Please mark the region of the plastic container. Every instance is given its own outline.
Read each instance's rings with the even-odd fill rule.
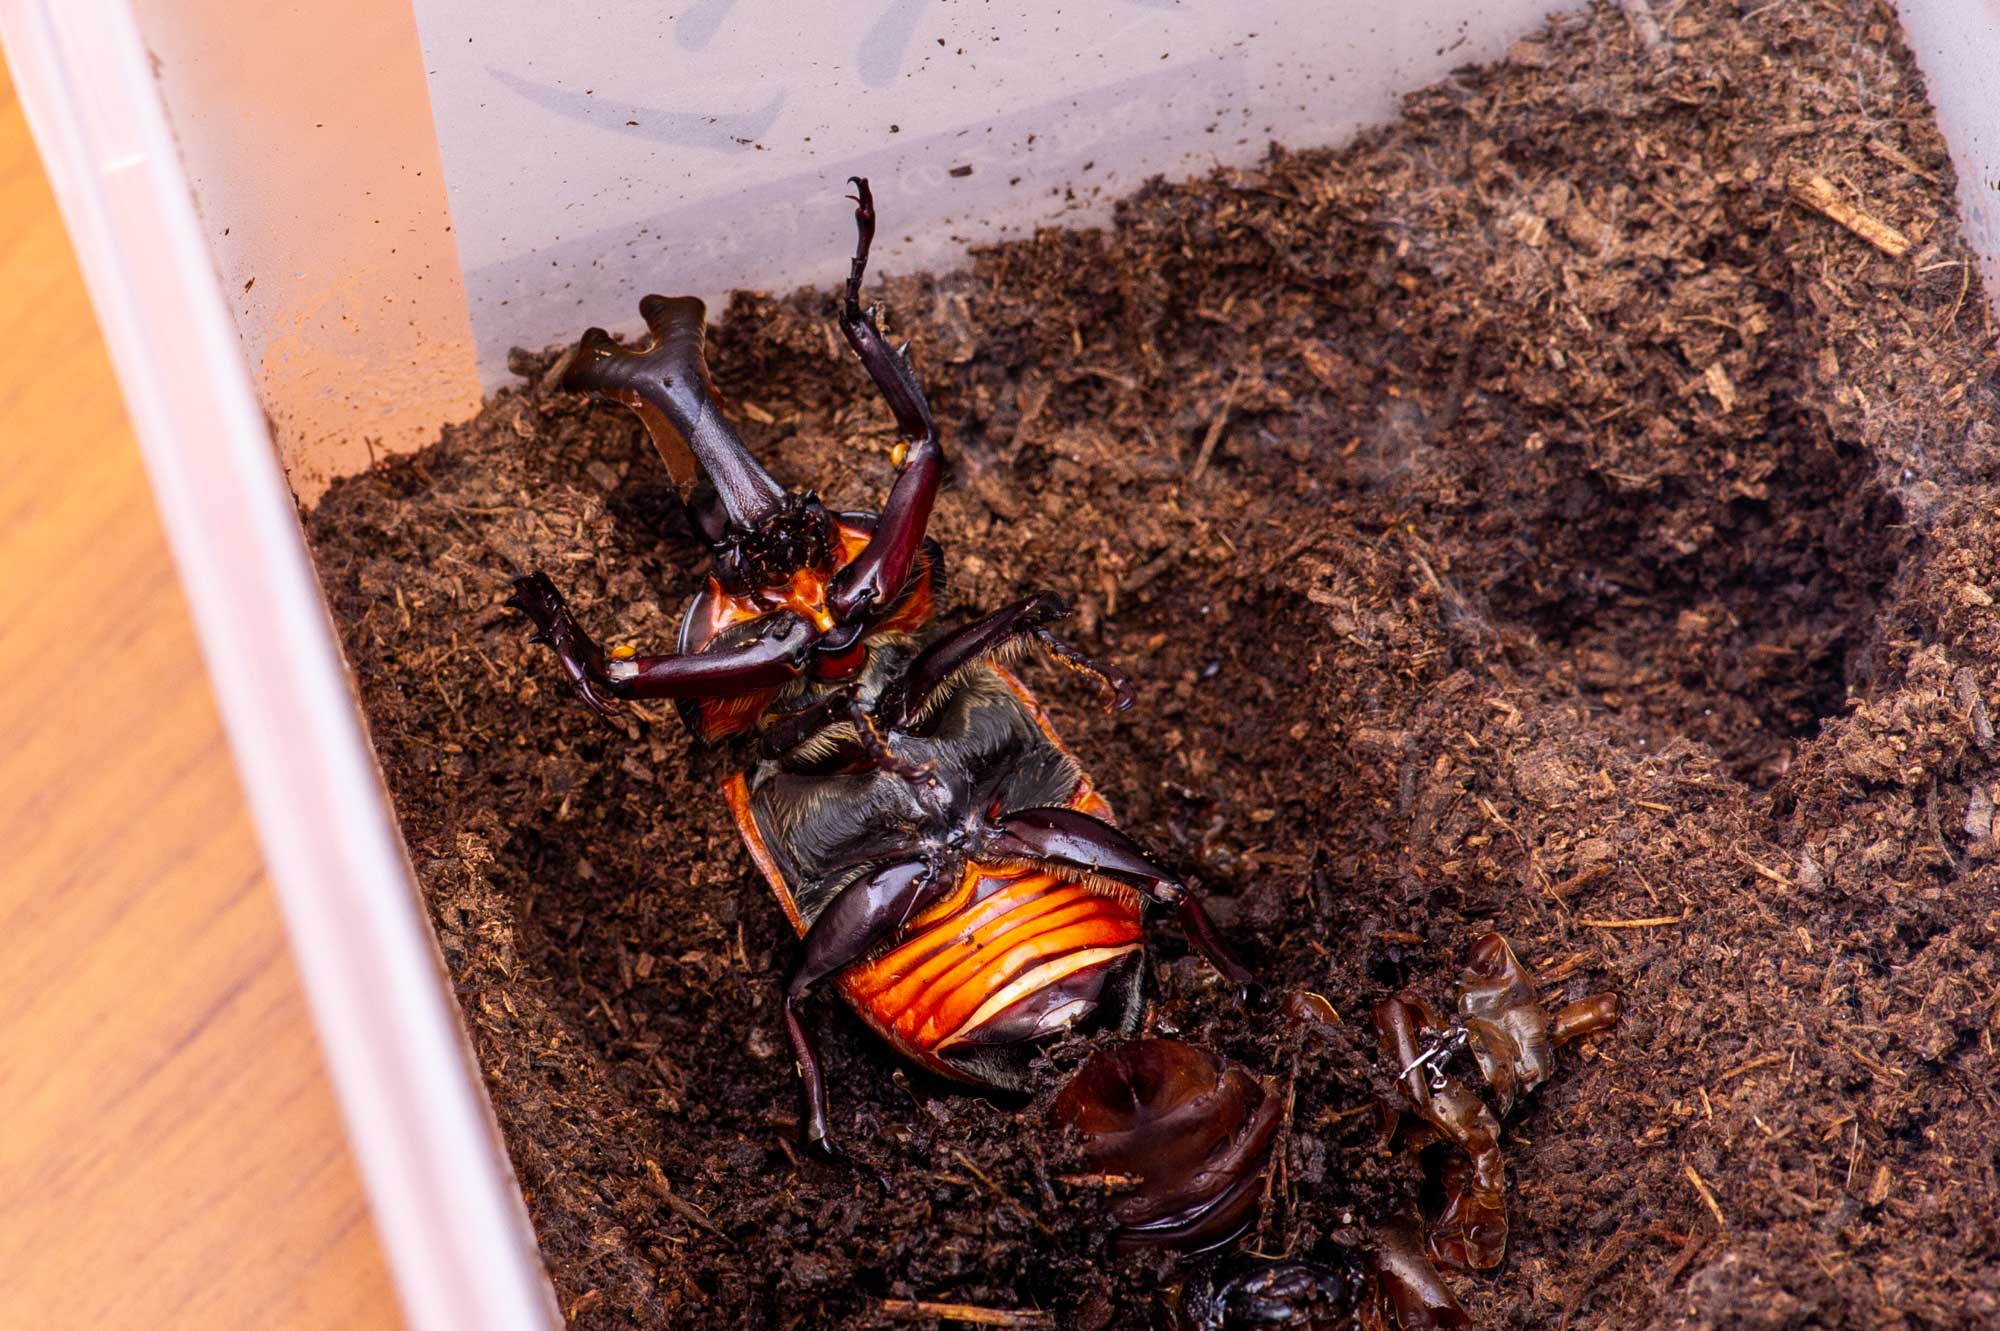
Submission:
[[[752,0],[693,0],[673,16],[638,0],[554,9],[517,0],[370,0],[313,13],[212,0],[0,0],[7,55],[74,239],[137,427],[382,1237],[412,1328],[531,1331],[560,1324],[305,552],[295,508],[382,451],[422,446],[502,375],[509,345],[542,345],[630,313],[645,289],[719,293],[838,279],[824,219],[847,174],[869,174],[892,227],[876,250],[883,271],[947,264],[967,246],[1052,221],[1098,220],[1103,204],[1147,176],[1257,159],[1270,141],[1324,145],[1394,113],[1396,95],[1500,51],[1557,6],[1542,0],[1243,0],[1229,7],[1128,0],[1086,11],[1044,0],[997,8],[870,0],[787,6]],[[2000,0],[1902,0],[1902,12],[1956,159],[1968,234],[2000,293]]]

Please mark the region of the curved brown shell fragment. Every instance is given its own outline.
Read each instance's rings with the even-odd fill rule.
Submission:
[[[1114,1242],[1122,1246],[1165,1246],[1187,1251],[1206,1250],[1230,1241],[1247,1228],[1258,1206],[1282,1105],[1267,1083],[1241,1066],[1180,1041],[1143,1038],[1093,1056],[1058,1096],[1050,1112],[1056,1122],[1078,1128],[1091,1166],[1105,1173],[1132,1177],[1136,1184],[1110,1206]]]
[[[1504,1159],[1499,1144],[1500,1123],[1489,1107],[1457,1079],[1418,1064],[1423,1034],[1439,1029],[1421,1002],[1401,994],[1378,1003],[1373,1011],[1380,1045],[1401,1071],[1396,1084],[1407,1106],[1432,1131],[1407,1135],[1406,1144],[1417,1150],[1435,1140],[1456,1149],[1441,1158],[1440,1181],[1445,1187],[1446,1205],[1432,1227],[1429,1242],[1430,1255],[1442,1263],[1472,1270],[1492,1270],[1504,1260],[1507,1232]]]
[[[1386,1137],[1425,1159],[1446,1199],[1428,1237],[1428,1252],[1441,1264],[1488,1271],[1504,1260],[1507,1232],[1504,1161],[1499,1146],[1500,1119],[1512,1110],[1519,1097],[1549,1079],[1559,1044],[1607,1028],[1618,1020],[1622,1005],[1616,994],[1598,994],[1568,1005],[1551,1021],[1536,992],[1534,977],[1501,935],[1490,932],[1473,943],[1461,980],[1456,1023],[1448,1027],[1418,998],[1405,992],[1375,1005],[1374,1016],[1381,1048],[1394,1061],[1399,1098],[1377,1104]],[[1448,1070],[1454,1053],[1467,1047],[1498,1102],[1498,1115]]]
[[[1399,1331],[1431,1331],[1435,1328],[1462,1328],[1470,1325],[1470,1320],[1426,1255],[1415,1225],[1404,1222],[1386,1227],[1379,1236],[1380,1246],[1376,1261],[1381,1294]]]
[[[1469,1039],[1470,1048],[1483,1076],[1495,1094],[1501,1117],[1510,1113],[1520,1093],[1527,1088],[1521,1084],[1520,1064],[1524,1053],[1513,1035],[1503,1027],[1477,1017],[1470,1017],[1463,1020]]]
[[[1504,1160],[1498,1146],[1496,1121],[1490,1139],[1481,1125],[1473,1127],[1457,1145],[1462,1153],[1443,1153],[1437,1175],[1447,1201],[1430,1229],[1427,1245],[1433,1259],[1457,1269],[1485,1271],[1497,1268],[1505,1258],[1509,1221],[1506,1213]],[[1492,1116],[1485,1106],[1461,1088],[1461,1093],[1476,1106],[1476,1113],[1492,1123]],[[1453,1106],[1461,1114],[1466,1112],[1463,1106]]]
[[[1551,1024],[1551,1039],[1558,1047],[1573,1040],[1608,1029],[1618,1021],[1622,1013],[1622,999],[1617,993],[1605,992],[1588,996],[1567,1005],[1557,1013]]]
[[[1281,1008],[1287,1018],[1297,1023],[1308,1026],[1341,1026],[1342,1022],[1337,1012],[1328,999],[1318,993],[1306,990],[1297,990],[1288,994]]]
[[[1500,1114],[1510,1113],[1518,1093],[1526,1093],[1547,1080],[1552,1070],[1554,1049],[1547,1016],[1538,999],[1532,978],[1501,934],[1489,933],[1473,943],[1462,978],[1457,1012],[1473,1035],[1473,1050],[1484,1074],[1500,1099]]]

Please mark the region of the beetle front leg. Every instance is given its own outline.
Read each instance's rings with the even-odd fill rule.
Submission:
[[[889,606],[903,589],[921,547],[943,475],[943,455],[928,402],[908,360],[907,350],[892,347],[881,332],[872,307],[863,308],[859,294],[876,225],[872,195],[865,178],[855,177],[857,241],[840,318],[841,331],[894,413],[901,437],[896,456],[898,475],[868,546],[837,575],[826,597],[829,610],[843,623]]]
[[[850,181],[855,187],[857,244],[846,285],[840,321],[842,332],[892,410],[909,455],[898,460],[900,465],[908,466],[922,443],[936,444],[936,432],[927,399],[911,368],[906,352],[891,347],[879,329],[873,306],[863,307],[860,294],[875,228],[875,212],[868,180],[853,176]]]
[[[1223,941],[1192,888],[1153,862],[1137,844],[1112,825],[1068,807],[1044,807],[1010,813],[995,820],[990,849],[999,855],[1072,867],[1130,886],[1152,901],[1172,907],[1188,939],[1232,986],[1255,987],[1254,977]]]
[[[513,595],[505,603],[525,614],[537,627],[533,640],[549,645],[555,652],[566,676],[583,700],[601,716],[609,718],[619,710],[619,698],[606,670],[606,657],[593,639],[577,624],[565,599],[546,575],[538,571],[515,582]]]
[[[781,717],[764,731],[761,737],[762,752],[770,758],[782,758],[808,740],[820,736],[830,727],[844,722],[853,729],[853,738],[841,740],[841,747],[823,757],[831,758],[853,756],[908,782],[934,787],[938,785],[935,762],[912,763],[897,754],[878,725],[875,713],[850,688],[828,694],[801,710]]]
[[[935,789],[940,786],[935,762],[914,763],[898,755],[878,726],[872,713],[859,699],[849,694],[843,713],[854,729],[857,745],[874,766],[913,784],[921,784]]]
[[[611,717],[624,699],[726,697],[786,683],[804,671],[821,632],[810,621],[792,611],[768,615],[758,638],[727,650],[652,656],[608,656],[577,623],[564,598],[545,574],[538,572],[518,580],[507,604],[523,612],[536,626],[535,640],[550,645],[579,696],[601,716]]]
[[[890,863],[840,890],[808,929],[802,944],[800,959],[786,982],[784,1018],[797,1063],[805,1102],[804,1130],[807,1144],[820,1154],[831,1154],[824,1078],[815,1042],[799,1017],[798,1003],[812,985],[855,964],[940,899],[955,880],[940,859],[926,858]]]
[[[614,691],[622,698],[645,699],[722,698],[780,686],[799,676],[810,662],[814,646],[822,635],[812,622],[792,610],[773,613],[759,621],[760,635],[752,641],[722,650],[610,659],[604,669]]]

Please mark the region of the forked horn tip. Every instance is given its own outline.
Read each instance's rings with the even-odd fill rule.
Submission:
[[[666,296],[655,293],[644,296],[639,305],[641,317],[656,335],[662,334],[668,325],[690,324],[698,328],[706,326],[706,305],[701,299],[691,296]]]
[[[592,327],[585,330],[576,344],[565,353],[551,369],[549,378],[565,390],[577,392],[597,391],[601,386],[596,371],[603,359],[619,350],[606,330],[600,327]]]

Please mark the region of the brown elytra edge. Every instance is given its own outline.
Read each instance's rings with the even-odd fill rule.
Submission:
[[[1645,58],[1615,7],[1560,20],[1489,67],[1411,97],[1405,118],[1338,152],[1276,152],[1262,169],[1138,191],[1105,231],[1058,231],[981,252],[960,272],[878,285],[893,336],[910,338],[955,471],[933,521],[960,614],[1051,587],[1079,606],[1071,639],[1138,680],[1136,711],[1109,718],[1085,681],[1025,668],[1121,821],[1209,892],[1219,924],[1273,989],[1323,993],[1347,1024],[1311,1032],[1246,1011],[1165,925],[1153,927],[1158,1027],[1292,1085],[1258,1248],[1297,1254],[1412,1204],[1417,1171],[1374,1150],[1371,1002],[1405,985],[1445,1001],[1467,939],[1496,928],[1547,984],[1548,1006],[1610,988],[1626,1001],[1620,1028],[1584,1042],[1510,1126],[1507,1264],[1454,1287],[1482,1328],[1874,1323],[1889,1305],[1915,1324],[1962,1326],[2000,1315],[1990,1240],[1996,911],[1991,699],[2000,688],[1993,327],[1952,210],[1951,168],[1887,9],[1693,2],[1661,23],[1667,58]],[[429,450],[335,485],[307,524],[436,925],[560,1298],[579,1328],[909,1326],[916,1305],[1000,1310],[1018,1324],[1147,1327],[1171,1257],[1106,1254],[1080,1155],[1035,1112],[956,1091],[899,1062],[828,992],[811,1003],[852,1171],[803,1160],[779,996],[794,937],[744,853],[717,788],[728,763],[692,750],[670,710],[608,726],[584,710],[502,600],[517,571],[548,566],[609,643],[667,644],[703,564],[664,470],[629,413],[535,386],[551,357],[532,356],[524,380]],[[884,492],[895,426],[832,329],[850,217],[826,200],[827,287],[781,300],[740,296],[713,334],[710,361],[734,421],[777,480],[848,507]],[[1794,197],[1803,175],[1911,242],[1899,259]],[[1092,1048],[1077,1040],[1049,1054],[1049,1094]],[[670,245],[651,288],[674,291]]]

